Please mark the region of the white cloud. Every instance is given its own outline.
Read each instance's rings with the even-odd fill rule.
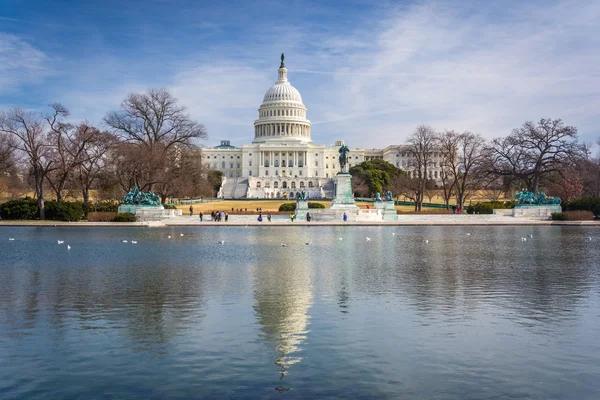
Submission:
[[[313,124],[313,140],[318,143],[330,143],[339,138],[351,145],[371,148],[404,142],[417,125],[424,123],[441,130],[445,128],[480,132],[488,138],[505,135],[526,121],[545,117],[562,118],[566,123],[577,126],[585,139],[599,136],[597,106],[600,102],[600,26],[600,3],[564,0],[497,6],[461,8],[465,3],[420,2],[413,6],[387,9],[377,16],[381,20],[360,20],[354,31],[335,34],[302,23],[274,34],[270,27],[252,26],[251,38],[240,38],[239,42],[213,43],[206,48],[185,56],[169,71],[159,74],[127,72],[131,61],[112,56],[74,73],[71,92],[62,101],[80,118],[98,119],[115,108],[128,93],[154,87],[168,87],[195,119],[207,126],[211,144],[229,138],[239,145],[252,140],[254,120],[263,95],[275,81],[279,53],[284,50],[291,81],[301,92]],[[20,76],[20,67],[9,67],[11,77],[33,77],[42,72],[47,56],[17,38],[12,38],[11,54],[24,54],[17,58],[27,72]],[[134,67],[155,65],[157,60],[136,60]],[[0,36],[0,61],[7,42],[6,36]],[[0,85],[5,79],[7,67],[0,62]],[[96,88],[86,88],[86,82],[100,82]]]
[[[50,74],[51,70],[49,66],[51,59],[42,51],[32,46],[20,37],[13,35],[0,33],[0,96],[15,90],[24,84],[38,82]]]
[[[600,60],[599,43],[600,30],[592,21],[600,20],[600,6],[598,2],[588,3],[559,2],[554,6],[531,10],[523,7],[514,10],[518,17],[506,18],[501,21],[486,20],[483,15],[466,15],[459,9],[429,3],[398,11],[381,23],[381,30],[373,33],[371,50],[350,51],[343,66],[332,71],[331,84],[318,89],[337,94],[327,100],[327,104],[313,104],[306,107],[322,109],[318,119],[327,123],[322,127],[337,136],[344,136],[353,144],[366,146],[372,143],[380,146],[403,141],[419,123],[428,123],[439,129],[449,128],[479,131],[488,137],[504,135],[527,120],[535,120],[546,116],[563,118],[567,123],[579,126],[583,133],[594,129],[599,121],[594,106],[600,99],[600,74],[596,71]]]

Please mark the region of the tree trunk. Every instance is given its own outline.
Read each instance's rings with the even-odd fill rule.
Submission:
[[[89,188],[84,188],[86,187],[82,188],[82,196],[84,203],[88,203],[89,201]]]

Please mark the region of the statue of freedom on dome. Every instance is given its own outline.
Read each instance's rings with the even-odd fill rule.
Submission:
[[[346,145],[342,145],[339,150],[339,154],[340,172],[343,173],[347,173],[346,166],[347,166],[349,149]]]
[[[284,59],[285,57],[283,52],[281,55],[281,61],[280,68],[285,68],[284,61]]]

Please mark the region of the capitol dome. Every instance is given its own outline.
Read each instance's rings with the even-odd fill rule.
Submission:
[[[302,102],[302,98],[298,90],[290,84],[287,78],[287,69],[284,63],[284,56],[282,53],[281,60],[281,64],[278,70],[278,80],[266,93],[263,99],[263,102],[259,109],[259,118],[254,122],[255,130],[255,143],[270,140],[293,139],[305,142],[310,142],[310,121],[306,119],[306,108]]]

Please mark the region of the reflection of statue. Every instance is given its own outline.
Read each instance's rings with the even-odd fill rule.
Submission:
[[[382,200],[381,196],[379,192],[377,192],[375,197],[375,201],[378,202],[382,202]]]
[[[348,159],[349,148],[347,146],[343,145],[342,145],[339,150],[339,157],[340,169],[342,173],[347,172],[346,167]]]
[[[393,197],[392,192],[388,190],[386,193],[386,201],[393,201]]]
[[[303,190],[299,192],[297,196],[297,200],[299,200],[303,201],[307,200],[307,195],[306,191]]]
[[[558,197],[548,198],[545,193],[536,190],[536,192],[520,191],[515,194],[515,198],[517,201],[517,205],[560,205],[562,200]]]
[[[124,204],[131,205],[156,206],[160,206],[160,199],[157,195],[152,192],[143,192],[139,190],[139,189],[136,183],[131,191],[127,193],[123,199]]]

